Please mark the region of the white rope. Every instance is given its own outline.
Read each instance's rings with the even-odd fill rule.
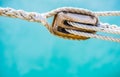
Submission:
[[[46,18],[41,14],[34,12],[26,12],[22,10],[17,10],[10,8],[0,8],[0,16],[5,16],[14,18],[18,18],[26,20],[33,22],[39,22],[43,24],[43,25],[47,24]]]
[[[18,18],[34,22],[39,22],[43,24],[43,25],[47,27],[47,28],[52,34],[52,29],[50,25],[48,23],[46,19],[47,18],[55,15],[60,12],[64,11],[65,12],[78,13],[86,15],[101,16],[120,16],[120,11],[114,11],[98,12],[93,12],[86,9],[79,8],[67,7],[62,7],[64,8],[59,8],[55,10],[50,11],[46,13],[41,14],[34,12],[26,12],[22,10],[17,10],[10,8],[0,8],[0,16],[5,16],[9,17]],[[90,26],[90,27],[86,25],[70,22],[68,23],[75,26],[75,27],[85,29],[97,31],[111,33],[116,34],[120,34],[120,28],[116,26],[115,28],[115,26],[111,26],[111,27],[107,24],[101,23],[101,25],[100,23],[101,27],[96,27]],[[113,38],[111,37],[103,36],[92,34],[91,34],[80,32],[70,30],[66,30],[70,33],[72,33],[72,34],[81,36],[81,35],[86,37],[97,38],[105,40],[109,40],[113,41],[120,42],[120,39]]]
[[[11,17],[18,18],[30,21],[35,22],[42,22],[40,23],[44,22],[45,24],[45,20],[44,19],[55,15],[60,12],[64,11],[69,12],[74,12],[72,13],[76,12],[74,13],[80,13],[90,15],[88,14],[95,16],[93,15],[100,16],[120,16],[120,11],[112,11],[98,12],[93,12],[86,9],[80,8],[67,7],[64,7],[60,8],[50,11],[46,13],[41,14],[34,12],[26,12],[22,10],[17,10],[10,8],[0,8],[0,15],[3,16],[7,16]]]
[[[89,15],[90,14],[98,16],[120,16],[120,11],[108,11],[98,12],[94,12],[86,9],[80,8],[67,7],[63,7],[61,8],[60,8],[50,11],[46,13],[45,14],[45,15],[47,18],[55,15],[60,12],[64,11],[68,12],[72,12],[75,13],[73,12],[77,13],[81,13]]]
[[[115,34],[119,34],[120,36],[120,27],[119,27],[115,25],[110,25],[106,23],[101,23],[97,26],[99,27],[94,26],[90,25],[92,26],[88,25],[86,25],[78,23],[73,22],[69,22],[67,23],[75,27],[83,29],[96,31],[99,32],[97,31],[102,32],[103,32]],[[66,31],[72,34],[78,35],[81,36],[79,35],[86,37],[95,38],[99,39],[112,41],[116,42],[120,42],[120,38],[115,38],[101,35],[88,33],[75,31],[76,30],[70,30],[66,29]]]
[[[120,39],[106,36],[101,35],[103,36],[96,34],[92,34],[88,33],[80,32],[73,30],[66,29],[66,31],[70,33],[75,35],[87,37],[100,39],[105,40],[116,42],[120,42]]]
[[[112,25],[100,23],[98,26],[98,27],[90,25],[86,25],[78,23],[73,22],[69,22],[67,23],[77,28],[82,28],[83,29],[96,31],[109,33],[116,34],[120,34],[120,27],[116,26],[117,25]],[[109,25],[109,26],[108,27],[108,25]],[[111,26],[111,27],[110,28],[110,26]]]
[[[62,11],[66,12],[77,13],[79,13],[87,15],[94,15],[92,16],[96,15],[91,11],[86,9],[80,8],[67,7],[63,7],[61,8],[60,8],[50,11],[46,13],[43,13],[47,18],[55,15],[60,12],[64,12]]]
[[[120,11],[106,11],[102,12],[94,12],[95,15],[100,16],[120,16]]]

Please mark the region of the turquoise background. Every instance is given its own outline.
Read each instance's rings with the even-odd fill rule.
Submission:
[[[120,43],[113,42],[100,40],[96,39],[91,39],[84,41],[78,41],[66,40],[52,35],[48,32],[46,28],[39,23],[30,22],[14,18],[0,17],[0,77],[120,77]],[[9,7],[17,9],[22,9],[28,11],[32,11],[41,13],[49,11],[55,9],[59,7],[63,7],[68,6],[73,7],[84,8],[89,9],[93,11],[97,11],[116,10],[120,10],[119,4],[120,2],[119,0],[0,0],[0,7]],[[103,22],[107,22],[111,24],[115,24],[120,25],[120,17],[102,17],[99,19]],[[52,18],[47,21],[52,22]]]

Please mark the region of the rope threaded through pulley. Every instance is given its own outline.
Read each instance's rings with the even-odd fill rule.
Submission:
[[[79,31],[89,33],[95,33],[97,32],[93,30],[89,30],[81,28],[74,27],[74,26],[68,23],[69,22],[75,22],[79,24],[79,23],[84,24],[89,24],[91,26],[97,26],[98,21],[97,17],[96,17],[91,14],[87,14],[87,12],[85,16],[83,13],[75,13],[65,12],[61,12],[59,13],[56,15],[55,15],[53,23],[52,28],[54,34],[60,36],[64,38],[64,37],[70,39],[85,40],[90,38],[88,37],[75,35],[66,31],[65,29]]]
[[[86,9],[79,8],[67,7],[62,7],[64,8],[59,8],[46,13],[38,14],[40,13],[32,12],[26,12],[22,10],[17,10],[10,8],[0,8],[0,16],[5,16],[14,18],[18,18],[34,22],[39,22],[43,24],[52,34],[59,36],[63,38],[71,39],[76,40],[85,40],[91,38],[95,38],[99,39],[112,41],[116,42],[120,42],[120,38],[116,38],[100,35],[99,35],[95,33],[100,31],[100,32],[116,34],[120,35],[120,27],[113,25],[108,24],[100,23],[98,19],[98,16],[120,16],[120,11],[113,11],[97,12],[93,12]],[[53,16],[54,16],[54,20],[52,26],[47,22],[46,18],[50,17]]]

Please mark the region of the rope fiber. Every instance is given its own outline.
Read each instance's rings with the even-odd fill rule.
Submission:
[[[50,11],[46,13],[42,13],[42,14],[34,12],[28,12],[21,10],[16,10],[12,8],[0,8],[0,16],[5,16],[9,17],[22,19],[25,20],[32,22],[37,22],[41,23],[53,34],[54,34],[51,26],[47,21],[47,17],[48,18],[52,16],[54,16],[59,13],[62,12],[78,13],[86,15],[90,15],[98,17],[99,16],[120,16],[120,11],[111,11],[97,12],[93,12],[86,9],[80,8],[67,7],[63,7],[61,8],[60,8]],[[77,28],[80,28],[88,30],[93,30],[99,32],[97,31],[107,33],[117,34],[120,35],[120,27],[119,27],[116,25],[112,25],[104,23],[102,23],[96,24],[99,26],[89,26],[87,25],[74,22],[69,22],[67,23]],[[113,41],[116,42],[120,42],[120,38],[115,38],[107,36],[106,36],[95,34],[82,32],[68,29],[64,29],[68,32],[75,35],[87,37],[100,39],[105,40]]]

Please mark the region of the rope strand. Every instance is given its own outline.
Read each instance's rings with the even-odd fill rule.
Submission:
[[[73,22],[69,22],[67,23],[75,27],[89,30],[97,31],[109,33],[116,34],[120,34],[120,27],[117,27],[113,28],[115,27],[111,28],[113,27],[107,27],[109,28],[105,27],[107,28],[103,27],[103,26],[107,25],[105,24],[100,23],[98,27],[94,26],[90,25],[92,26],[88,25],[86,25],[78,23]],[[109,24],[109,26],[110,26],[110,25]],[[119,29],[118,30],[118,28],[119,28]]]
[[[106,11],[102,12],[94,12],[95,15],[100,16],[120,16],[120,11]]]
[[[120,39],[106,36],[102,36],[100,35],[87,33],[75,31],[74,30],[70,30],[66,29],[66,31],[70,33],[75,35],[87,37],[100,39],[105,40],[116,42],[120,42]]]

